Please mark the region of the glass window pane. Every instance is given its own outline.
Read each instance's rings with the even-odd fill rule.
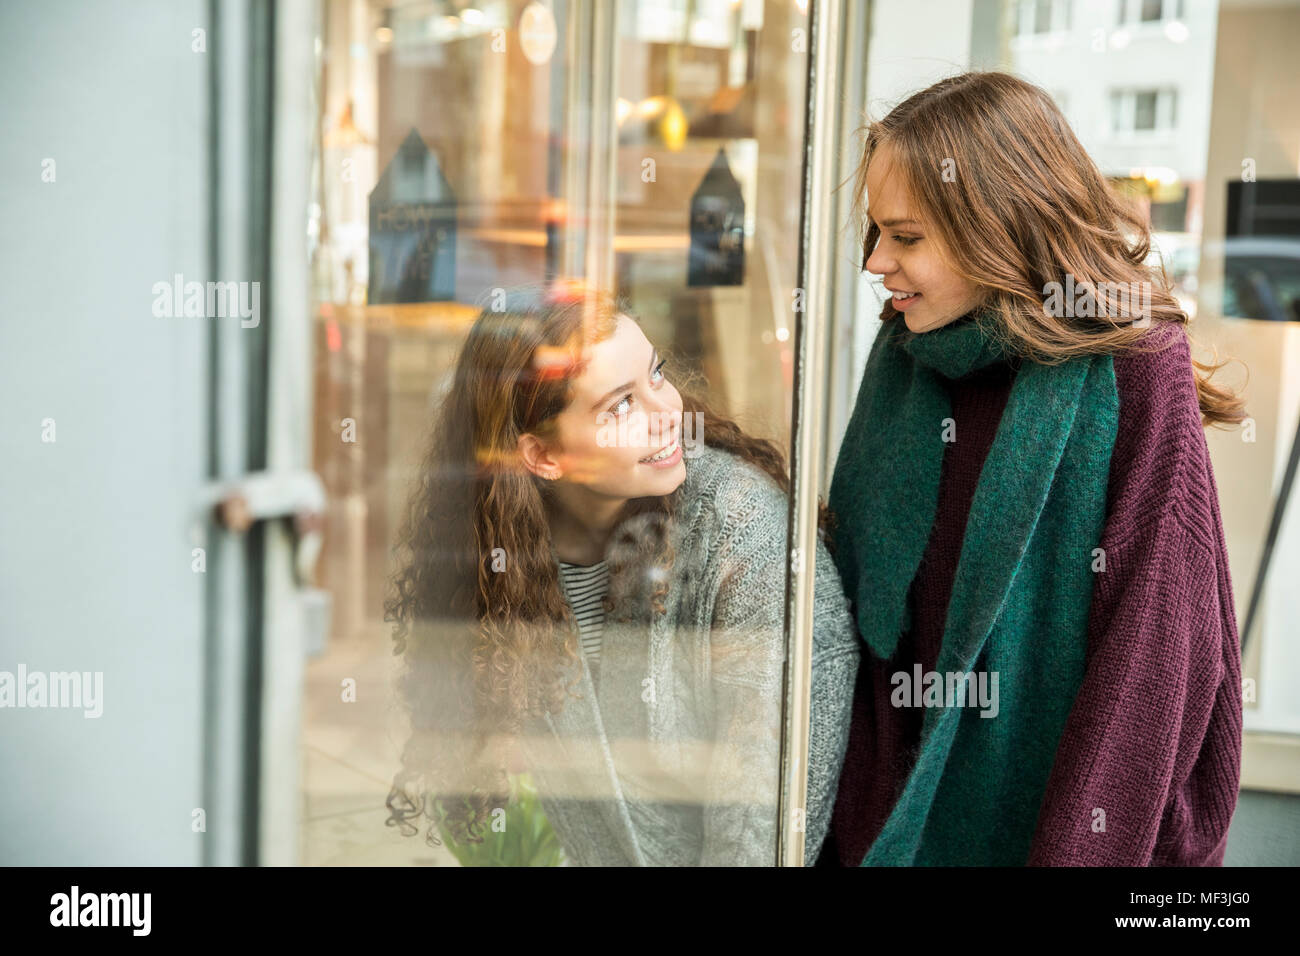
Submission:
[[[324,6],[319,215],[315,224],[316,464],[331,493],[323,572],[336,604],[330,646],[312,663],[304,859],[348,861],[325,822],[342,801],[365,806],[374,780],[398,781],[388,799],[413,839],[385,842],[394,859],[456,865],[775,864],[783,688],[788,460],[808,49],[806,4],[756,0],[438,4],[333,0]],[[361,671],[373,681],[370,707],[338,708],[338,681]]]
[[[1121,132],[1125,126],[1125,117],[1124,112],[1126,99],[1123,93],[1117,91],[1110,93],[1110,108],[1111,130],[1116,133]]]
[[[1052,23],[1051,23],[1053,0],[1036,0],[1035,5],[1035,33],[1046,33],[1052,29]]]
[[[1153,91],[1138,91],[1135,95],[1135,111],[1133,129],[1140,131],[1152,130],[1156,128],[1156,117],[1157,93]]]

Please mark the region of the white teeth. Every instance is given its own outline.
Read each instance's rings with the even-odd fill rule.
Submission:
[[[673,454],[676,450],[678,442],[674,441],[669,447],[653,456],[640,460],[646,463],[662,460]]]

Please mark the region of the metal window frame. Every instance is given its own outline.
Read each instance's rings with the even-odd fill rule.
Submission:
[[[230,482],[257,470],[309,470],[311,433],[301,423],[310,421],[312,360],[306,213],[310,189],[313,62],[318,6],[315,0],[210,0],[209,234],[211,275],[260,283],[265,307],[257,327],[217,322],[212,325],[208,431],[209,476],[216,482]],[[295,549],[290,531],[279,523],[257,523],[241,536],[213,524],[206,585],[207,625],[205,658],[204,803],[208,811],[209,838],[204,841],[203,865],[294,865],[298,864],[300,735],[305,634],[294,572]]]
[[[856,273],[843,267],[839,240],[851,198],[837,190],[850,159],[847,148],[862,98],[840,92],[845,78],[860,92],[869,10],[845,0],[813,0],[810,11],[810,45],[805,123],[801,238],[797,280],[804,293],[804,311],[795,313],[794,397],[791,445],[791,487],[789,521],[786,632],[786,663],[777,860],[783,866],[805,866],[804,830],[811,713],[811,665],[818,497],[824,483],[829,433],[845,384],[843,364],[832,362],[832,348],[848,320]]]
[[[261,713],[263,705],[261,656],[264,534],[259,526],[241,538],[211,523],[205,601],[203,796],[210,836],[203,843],[203,865],[255,865],[258,861]],[[268,210],[263,185],[268,167],[267,35],[270,12],[262,0],[240,3],[209,0],[209,14],[208,221],[210,275],[261,283],[267,280],[264,235]],[[209,332],[208,475],[215,481],[231,480],[263,465],[266,433],[261,401],[266,394],[266,327],[248,331],[237,324],[213,323]]]

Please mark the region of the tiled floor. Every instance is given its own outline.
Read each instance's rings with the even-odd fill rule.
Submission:
[[[347,641],[335,640],[323,655],[308,662],[303,719],[303,819],[301,835],[301,863],[305,865],[459,865],[445,848],[426,845],[424,826],[418,835],[404,836],[398,828],[384,825],[389,813],[384,804],[398,763],[405,722],[394,704],[391,686],[395,663],[387,631],[379,629]],[[343,701],[345,679],[355,680],[355,702]]]

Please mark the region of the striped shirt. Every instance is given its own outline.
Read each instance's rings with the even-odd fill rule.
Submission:
[[[560,562],[560,576],[563,592],[577,622],[582,651],[594,676],[599,667],[604,618],[603,600],[608,586],[608,568],[605,560],[594,565],[584,566]]]

